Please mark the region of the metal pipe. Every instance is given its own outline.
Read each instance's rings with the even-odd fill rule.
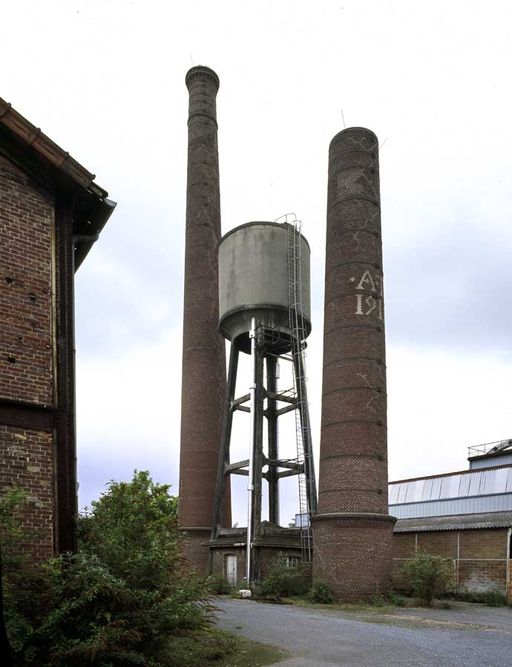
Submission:
[[[512,543],[512,528],[509,527],[507,533],[507,550],[506,573],[506,596],[507,602],[512,602],[512,583],[511,579],[512,571],[511,573]]]
[[[268,460],[269,458],[268,479],[269,522],[279,526],[279,496],[278,473],[278,467],[275,462],[278,458],[278,439],[277,416],[277,402],[274,397],[277,392],[277,358],[270,355],[265,355],[267,374],[267,411],[266,411],[268,430]]]
[[[246,554],[246,584],[248,588],[251,580],[251,570],[252,552],[253,512],[254,478],[254,459],[256,439],[256,420],[255,416],[256,410],[256,363],[256,343],[255,318],[251,318],[251,329],[249,333],[251,344],[252,380],[250,391],[250,410],[251,446],[249,454],[249,466],[248,485],[247,489],[248,493],[248,512],[247,531]]]

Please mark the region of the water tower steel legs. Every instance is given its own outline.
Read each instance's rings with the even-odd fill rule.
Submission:
[[[309,411],[309,405],[307,395],[307,390],[304,361],[301,351],[296,351],[293,356],[296,389],[304,453],[304,470],[306,489],[308,511],[310,515],[315,515],[317,511],[317,494],[313,452]]]
[[[212,526],[211,539],[215,539],[221,527],[229,527],[231,520],[230,512],[226,517],[225,512],[226,502],[224,502],[224,497],[226,493],[226,485],[228,481],[228,472],[230,461],[230,446],[234,411],[236,410],[235,399],[236,384],[239,356],[240,350],[234,341],[230,347],[230,352],[228,372],[226,402],[227,404],[224,408],[223,426],[222,431],[221,446],[217,471],[216,490],[214,504],[214,521]]]
[[[253,349],[253,364],[254,398],[251,406],[253,428],[252,441],[251,464],[249,468],[249,483],[248,488],[252,501],[249,508],[251,515],[248,525],[247,538],[247,584],[253,581],[258,568],[257,553],[253,543],[261,537],[263,459],[263,424],[265,391],[263,386],[264,370],[264,353],[258,342],[258,331],[255,332],[256,339]]]
[[[247,482],[249,513],[246,545],[250,545],[250,553],[246,551],[248,581],[258,578],[260,570],[259,550],[264,541],[264,532],[262,528],[262,502],[263,480],[268,481],[269,522],[279,528],[279,479],[293,475],[304,475],[307,505],[304,501],[303,511],[315,513],[317,504],[306,388],[302,355],[295,358],[296,394],[294,398],[287,393],[279,393],[277,386],[277,363],[279,356],[266,350],[264,330],[256,330],[252,355],[252,381],[251,392],[235,399],[236,380],[240,350],[235,342],[231,343],[228,379],[228,389],[222,439],[222,446],[217,475],[217,487],[215,499],[215,518],[211,536],[213,546],[218,538],[222,538],[222,528],[230,528],[223,516],[223,499],[229,487],[228,480],[231,474],[247,476]],[[303,432],[304,460],[279,459],[278,442],[278,417],[292,410],[298,410],[298,417]],[[249,448],[249,459],[230,463],[230,446],[234,411],[251,412],[251,432]],[[264,453],[264,432],[266,418],[268,452]],[[284,402],[286,406],[279,408],[279,402]],[[251,400],[251,408],[246,404]],[[266,375],[266,387],[264,381]]]
[[[268,457],[269,461],[267,477],[268,485],[269,515],[269,521],[279,526],[279,499],[278,470],[276,462],[278,457],[277,401],[273,396],[277,391],[277,380],[276,376],[277,364],[277,357],[267,354],[266,359],[267,383],[267,405],[266,414],[268,429]]]

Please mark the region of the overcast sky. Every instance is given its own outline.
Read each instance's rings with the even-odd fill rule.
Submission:
[[[308,347],[309,393],[317,454],[319,447],[327,155],[330,138],[345,126],[363,125],[379,136],[387,334],[389,458],[390,480],[466,468],[466,446],[512,437],[512,312],[510,301],[512,270],[512,141],[511,120],[512,6],[509,2],[321,1],[277,1],[38,0],[3,2],[1,96],[96,175],[97,181],[119,205],[76,277],[77,374],[80,502],[85,505],[100,494],[109,479],[129,479],[134,468],[150,470],[156,480],[171,483],[177,492],[180,418],[181,344],[188,96],[183,77],[192,65],[210,65],[220,76],[218,111],[223,232],[252,219],[272,220],[292,210],[303,222],[303,231],[312,248],[313,328]]]

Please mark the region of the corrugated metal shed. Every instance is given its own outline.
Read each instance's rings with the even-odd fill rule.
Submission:
[[[449,474],[395,482],[389,485],[389,496],[390,512],[398,518],[429,517],[507,511],[512,509],[512,464],[498,467],[471,470]]]

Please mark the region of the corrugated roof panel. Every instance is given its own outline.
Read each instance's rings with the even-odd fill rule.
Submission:
[[[469,487],[467,495],[472,496],[478,496],[480,493],[480,484],[482,476],[482,472],[478,471],[468,476],[469,480]]]
[[[393,484],[389,485],[389,504],[395,504],[397,501],[400,484]]]
[[[419,479],[389,484],[389,502],[391,506],[406,504],[425,503],[442,500],[472,498],[507,493],[512,493],[512,465],[511,467],[488,469],[489,470],[476,469],[464,473]]]
[[[464,497],[469,495],[470,476],[469,474],[467,475],[462,475],[460,481],[458,494],[456,494],[460,497]]]
[[[490,528],[508,527],[512,526],[512,511],[497,512],[433,517],[419,518],[399,519],[395,525],[394,530],[395,533],[406,532],[452,530],[460,530]]]
[[[506,484],[506,491],[508,492],[512,492],[512,468],[509,468],[508,473],[508,478]]]

